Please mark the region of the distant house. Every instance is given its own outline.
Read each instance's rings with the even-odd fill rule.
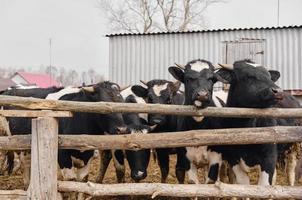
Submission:
[[[16,86],[16,83],[11,80],[12,79],[6,78],[0,78],[0,91],[6,90],[8,88],[14,86]]]
[[[34,85],[40,88],[46,88],[54,86],[59,87],[62,85],[59,83],[49,75],[47,74],[42,74],[23,72],[16,72],[11,78],[11,79],[15,84],[20,85]]]

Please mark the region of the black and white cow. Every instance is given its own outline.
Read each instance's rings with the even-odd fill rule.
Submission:
[[[156,104],[171,104],[182,105],[184,101],[183,94],[178,92],[180,87],[180,82],[173,82],[165,80],[156,79],[148,82],[141,81],[147,88],[138,85],[132,86],[132,91],[138,96],[144,98],[147,103]],[[157,126],[152,133],[161,132],[169,132],[176,131],[177,123],[177,117],[170,115],[148,114],[148,120],[149,124]],[[161,149],[156,149],[156,151],[158,162],[161,172],[161,182],[165,183],[169,172],[169,156],[173,149],[167,148],[159,148]],[[176,148],[177,157],[176,176],[179,182],[183,184],[184,178],[184,171],[177,167],[182,165],[183,159],[179,158],[183,151],[183,148]]]
[[[236,61],[233,66],[229,67],[222,65],[224,68],[217,72],[219,75],[230,83],[230,87],[226,106],[231,107],[256,108],[268,108],[274,106],[278,101],[282,99],[281,90],[274,82],[278,80],[281,74],[277,71],[267,70],[263,67],[255,66],[250,60]],[[222,160],[226,160],[230,165],[235,175],[235,181],[239,184],[251,184],[247,173],[252,166],[260,166],[260,174],[258,182],[259,185],[272,185],[275,177],[277,157],[278,153],[276,144],[258,144],[256,145],[242,145],[214,146],[208,147],[208,152],[214,156],[209,156],[210,162],[210,168],[208,176],[208,180],[216,181],[218,176],[219,168],[221,164]],[[277,126],[277,120],[268,118],[226,118],[221,120],[221,128],[258,127]]]
[[[139,181],[144,179],[147,175],[147,168],[149,163],[150,157],[150,149],[142,149],[144,150],[139,150],[135,151],[131,150],[126,150],[125,152],[129,166],[131,170],[131,177],[135,182],[139,182]],[[146,134],[152,131],[156,126],[157,125],[149,126],[147,120],[147,114],[129,113],[125,113],[124,112],[123,117],[125,123],[131,131],[131,134]],[[124,99],[125,103],[137,103],[144,104],[146,103],[144,99],[140,97],[136,96],[132,91],[130,86],[128,88],[122,91],[121,94]]]
[[[219,75],[215,74],[215,67],[209,62],[205,60],[198,59],[188,62],[183,68],[177,67],[170,67],[169,71],[173,76],[175,78],[184,84],[185,88],[185,105],[194,105],[200,108],[204,108],[210,106],[217,106],[221,107],[220,101],[216,98],[217,94],[213,95],[213,85],[219,80],[224,81]],[[207,146],[200,146],[198,147],[187,147],[182,155],[184,160],[188,160],[180,167],[187,172],[190,183],[199,183],[197,172],[198,167],[203,167],[208,165],[208,157],[210,156],[207,151]],[[207,129],[214,128],[219,126],[214,118],[208,117],[180,116],[179,119],[178,130],[182,131],[198,129]],[[220,93],[224,94],[223,92]]]

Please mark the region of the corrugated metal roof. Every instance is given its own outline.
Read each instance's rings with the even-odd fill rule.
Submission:
[[[298,28],[302,28],[302,25],[292,25],[288,26],[280,26],[264,27],[260,27],[242,28],[232,28],[214,29],[197,30],[181,31],[162,32],[158,32],[140,33],[116,33],[104,35],[107,37],[122,36],[129,36],[134,35],[132,36],[141,35],[148,35],[167,34],[175,34],[194,33],[198,33],[211,32],[230,31],[250,30],[261,30],[280,29],[285,29]]]

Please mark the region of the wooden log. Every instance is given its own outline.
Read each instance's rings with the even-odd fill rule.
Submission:
[[[217,197],[221,198],[226,197],[258,198],[266,198],[281,199],[296,198],[298,199],[302,197],[302,186],[296,186],[292,187],[288,186],[268,186],[246,185],[239,185],[225,184],[220,182],[213,185],[200,184],[198,185],[192,184],[188,185],[184,184],[173,184],[151,183],[111,184],[96,184],[90,182],[86,183],[63,181],[58,181],[58,190],[62,192],[79,192],[94,196],[110,196],[129,195],[134,196],[149,195],[153,198],[157,196],[186,197]]]
[[[85,102],[63,101],[49,100],[25,97],[19,97],[0,95],[0,105],[8,105],[20,107],[28,109],[57,110],[66,110],[76,112],[106,113],[120,112],[124,113],[156,113],[168,115],[202,116],[223,117],[234,117],[238,118],[263,117],[285,118],[289,117],[300,118],[302,117],[302,108],[271,108],[263,109],[241,108],[222,108],[210,107],[203,109],[198,109],[194,106],[176,105],[147,104],[116,103],[108,102]]]
[[[43,110],[39,111],[27,110],[0,110],[0,116],[9,117],[57,117],[55,118],[64,117],[72,117],[72,113],[68,111],[59,111]]]
[[[302,127],[288,126],[276,126],[278,127],[255,128],[218,129],[206,130],[195,130],[180,132],[159,133],[149,134],[140,134],[114,135],[59,135],[59,147],[63,149],[69,149],[71,148],[83,150],[94,149],[99,149],[103,150],[108,149],[130,149],[135,150],[145,148],[157,148],[191,146],[214,145],[246,144],[276,143],[297,142],[302,141]],[[0,150],[24,150],[30,148],[30,135],[19,135],[21,136],[0,137]]]
[[[32,119],[32,133],[31,162],[31,166],[30,185],[28,191],[28,195],[29,199],[46,200],[53,200],[57,198],[57,168],[58,156],[57,158],[58,150],[58,124],[56,119],[52,118],[43,118]]]
[[[302,141],[302,127],[284,127],[280,126],[278,127],[256,128],[218,129],[206,130],[194,130],[182,132],[157,133],[151,134],[134,134],[110,136],[76,135],[59,135],[59,144],[60,148],[70,148],[70,147],[83,150],[90,149],[127,149],[136,150],[144,148],[163,148],[196,146],[213,145],[249,144],[277,143],[296,142]]]
[[[0,200],[25,200],[27,199],[27,195],[26,191],[20,190],[0,190]]]
[[[31,135],[14,135],[12,136],[1,136],[0,139],[0,150],[27,150],[31,148]]]

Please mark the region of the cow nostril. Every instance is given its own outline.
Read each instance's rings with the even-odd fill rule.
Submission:
[[[209,93],[205,91],[201,91],[197,93],[197,99],[202,100],[200,101],[207,100],[209,97]]]
[[[282,91],[282,89],[278,88],[272,88],[272,92],[275,93],[283,92]]]

